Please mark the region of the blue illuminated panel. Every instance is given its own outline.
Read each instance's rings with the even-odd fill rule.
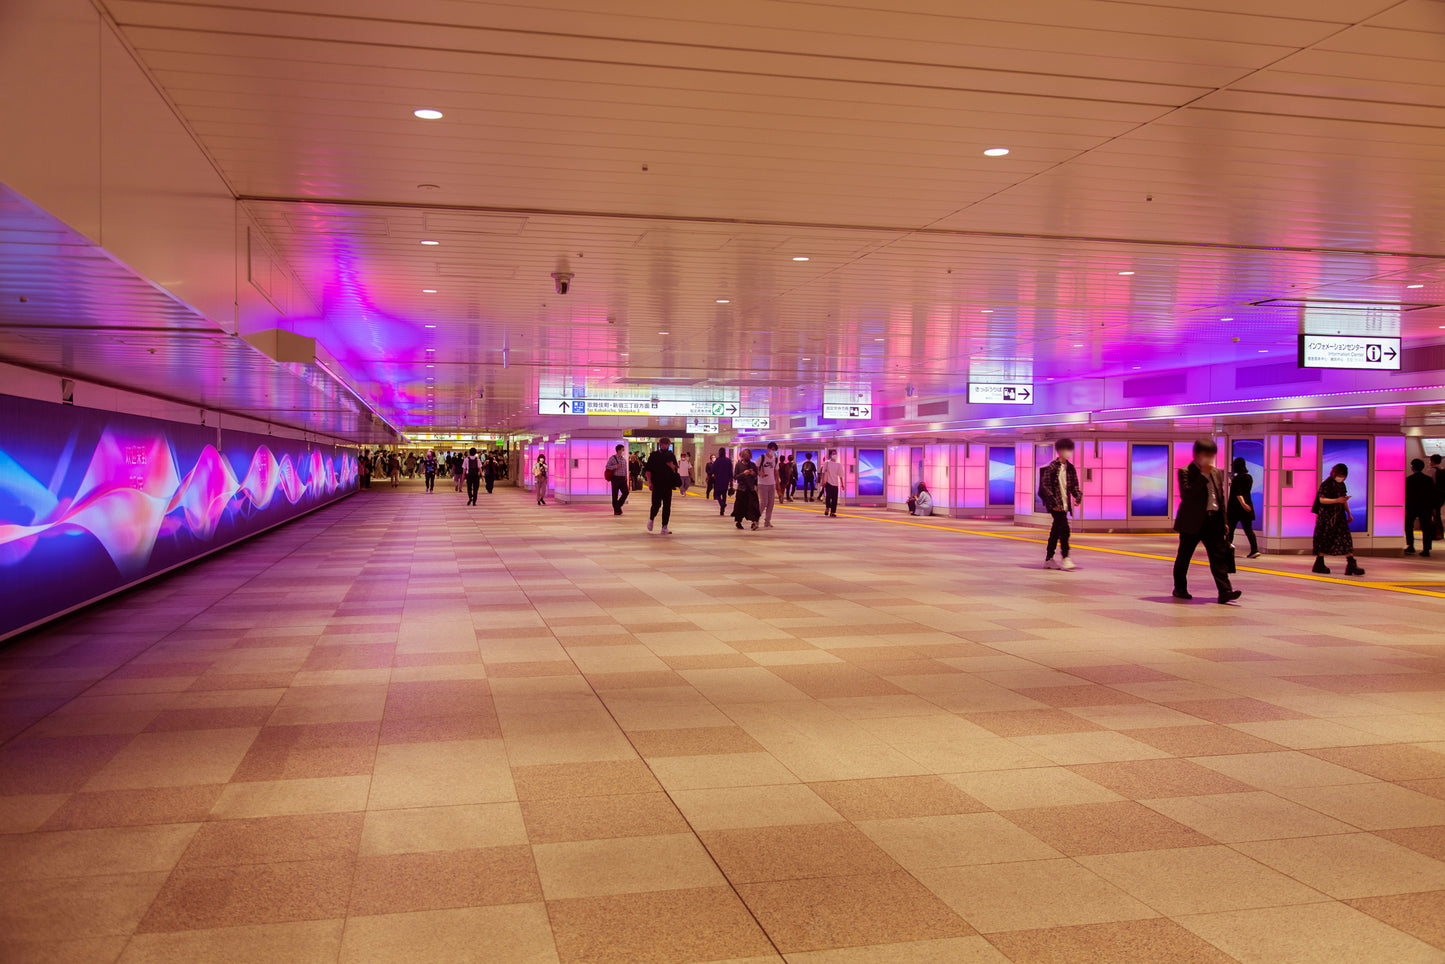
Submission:
[[[885,449],[858,449],[857,454],[857,472],[858,496],[885,496]]]
[[[1015,448],[1011,446],[989,446],[988,451],[988,505],[993,506],[1013,506],[1015,499]]]
[[[1346,482],[1350,497],[1348,507],[1352,517],[1350,531],[1362,533],[1369,531],[1369,482],[1370,478],[1369,439],[1325,439],[1321,441],[1321,481],[1325,480],[1336,463],[1343,463],[1348,466],[1349,472]]]

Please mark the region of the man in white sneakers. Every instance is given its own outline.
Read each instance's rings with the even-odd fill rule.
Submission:
[[[823,489],[824,517],[836,517],[839,497],[844,481],[844,467],[837,457],[837,450],[829,449],[825,458],[820,467],[819,476]]]
[[[1076,566],[1070,557],[1069,537],[1070,533],[1069,517],[1076,505],[1081,505],[1082,497],[1077,471],[1071,460],[1075,447],[1072,440],[1063,437],[1055,443],[1056,457],[1040,469],[1038,496],[1053,519],[1049,536],[1044,567],[1048,569],[1074,570]],[[1061,551],[1061,561],[1055,562],[1056,549]]]
[[[770,442],[758,463],[758,491],[764,528],[772,528],[771,519],[776,501],[780,476],[780,466],[777,442]]]
[[[670,534],[669,525],[673,490],[678,487],[680,480],[677,459],[671,449],[671,439],[663,438],[658,441],[658,447],[650,456],[644,468],[644,475],[652,493],[650,517],[647,523],[647,531],[653,531],[654,521],[661,510],[663,534]]]

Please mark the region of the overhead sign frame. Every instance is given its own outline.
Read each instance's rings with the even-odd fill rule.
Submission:
[[[1387,371],[1400,371],[1401,349],[1401,338],[1390,336],[1299,334],[1297,364],[1300,369]]]
[[[1033,405],[1035,392],[1033,384],[1022,382],[1000,383],[985,383],[969,382],[968,387],[968,403],[976,404]]]

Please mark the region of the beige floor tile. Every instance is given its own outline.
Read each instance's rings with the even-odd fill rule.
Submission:
[[[768,786],[715,788],[671,791],[672,799],[695,830],[700,831],[734,829],[843,821],[843,817],[810,787],[800,784],[781,784]]]
[[[945,778],[994,810],[1004,810],[1088,803],[1112,802],[1125,799],[1118,794],[1063,767],[1046,766],[1032,768],[953,774]]]
[[[415,807],[516,801],[516,794],[505,750],[500,739],[382,746],[378,748],[368,803],[369,809],[395,809]]]
[[[981,812],[989,808],[940,776],[925,775],[814,783],[812,788],[840,813],[850,820],[875,820]]]
[[[716,886],[725,885],[725,880],[697,838],[690,834],[669,835],[535,845],[533,849],[545,896],[549,900]]]
[[[1059,859],[932,869],[915,872],[917,878],[979,931],[984,933],[1158,917],[1159,913],[1071,860]]]
[[[401,961],[422,962],[429,964],[488,964],[505,961],[509,964],[557,964],[558,960],[545,907],[539,903],[532,903],[418,912],[388,915],[350,917],[346,922],[339,960],[340,964],[394,964]]]
[[[359,853],[364,856],[400,853],[476,849],[529,843],[519,804],[505,803],[411,808],[394,810],[370,810],[365,816]]]
[[[548,907],[561,960],[566,964],[632,964],[645,961],[776,962],[781,960],[736,894],[727,887],[657,891],[548,901]]]
[[[7,940],[0,946],[9,959],[26,964],[114,964],[130,941],[129,937],[102,937],[57,941],[31,942]]]
[[[1422,940],[1440,950],[1445,952],[1445,890],[1429,892],[1395,895],[1346,901],[1350,906]]]
[[[58,877],[76,877],[169,872],[201,825],[190,823],[139,827],[126,827],[37,833],[0,836],[0,880],[9,881]]]
[[[1234,728],[1250,734],[1293,749],[1308,749],[1392,743],[1389,738],[1354,728],[1326,719],[1304,719],[1233,723]]]
[[[995,933],[989,938],[1016,964],[1162,964],[1237,964],[1234,959],[1173,921],[1162,917],[1140,920]]]
[[[1218,846],[1088,856],[1077,858],[1081,864],[1163,914],[1173,916],[1316,902],[1326,899],[1324,895],[1229,848]]]
[[[278,815],[362,810],[366,808],[372,778],[368,776],[348,776],[291,780],[233,783],[226,786],[210,814],[216,818],[266,817]]]
[[[1344,767],[1329,763],[1300,752],[1283,751],[1200,757],[1193,758],[1195,762],[1259,788],[1269,790],[1293,787],[1313,787],[1372,782],[1372,778]]]
[[[623,794],[581,798],[522,801],[521,807],[531,843],[551,843],[638,836],[653,836],[689,832],[688,824],[664,792],[640,794]]]
[[[1168,754],[1154,747],[1114,731],[1074,733],[1014,737],[1012,741],[1058,765],[1072,765],[1165,758]]]
[[[87,782],[84,789],[90,791],[227,783],[260,731],[255,727],[236,729],[140,733]]]
[[[806,694],[763,667],[759,666],[754,668],[695,670],[684,671],[680,674],[703,695],[718,704],[766,702],[811,699]]]
[[[1059,852],[996,813],[969,813],[950,815],[859,821],[857,826],[885,851],[908,870],[1055,858],[1062,856]]]
[[[899,943],[894,943],[819,951],[790,953],[784,956],[787,964],[1009,964],[1009,960],[982,936],[974,936]]]
[[[1445,889],[1445,864],[1372,834],[1358,833],[1316,837],[1235,843],[1235,849],[1334,898],[1346,899]]]
[[[607,729],[577,733],[521,735],[506,734],[506,751],[512,765],[520,766],[591,762],[634,759],[637,753],[622,731],[612,725]]]
[[[1343,904],[1332,903],[1237,911],[1180,918],[1180,924],[1237,958],[1243,964],[1384,964],[1440,964],[1441,951]]]
[[[1275,791],[1282,796],[1365,830],[1384,830],[1445,824],[1445,801],[1391,783],[1376,782],[1343,786],[1298,788],[1281,788]]]
[[[898,744],[895,748],[932,773],[941,774],[1013,768],[1052,766],[1053,761],[1037,752],[1026,748],[1014,740],[1002,738],[978,738],[973,740],[941,743]]]
[[[17,942],[55,942],[107,936],[132,934],[168,877],[165,872],[74,878],[52,878],[11,882],[6,887],[4,897],[0,902],[0,932],[6,940]]]
[[[650,764],[658,780],[670,791],[708,788],[754,786],[800,782],[797,776],[769,753],[750,753],[660,758],[652,760]]]
[[[716,863],[734,884],[775,880],[850,876],[895,871],[899,868],[857,827],[847,821],[821,824],[802,824],[701,832],[699,836]]]
[[[329,964],[336,961],[341,945],[343,919],[243,926],[167,933],[138,934],[130,941],[117,964],[171,964],[183,961],[224,961],[230,964]]]
[[[70,798],[70,794],[60,793],[56,794],[32,794],[0,797],[0,834],[27,833],[37,829],[48,821]]]
[[[1354,832],[1357,828],[1266,791],[1157,799],[1145,801],[1145,805],[1220,842],[1229,843]]]

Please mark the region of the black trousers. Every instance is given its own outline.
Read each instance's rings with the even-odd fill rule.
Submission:
[[[1179,533],[1179,548],[1174,567],[1174,586],[1177,591],[1187,592],[1188,571],[1196,548],[1202,543],[1205,547],[1216,588],[1221,595],[1232,590],[1229,574],[1225,569],[1228,557],[1227,542],[1227,532],[1220,512],[1210,512],[1202,529],[1199,533]]]
[[[720,509],[720,516],[726,513],[728,498],[728,491],[727,487],[722,487],[716,489],[714,494]]]
[[[1429,511],[1407,512],[1405,522],[1405,535],[1408,548],[1414,549],[1414,531],[1417,521],[1421,534],[1424,551],[1430,552],[1432,548],[1432,542],[1434,522],[1433,516]]]
[[[468,504],[475,504],[478,496],[481,481],[479,476],[469,475],[466,478],[468,500]]]
[[[623,505],[626,503],[629,495],[629,484],[624,480],[613,478],[610,483],[611,487],[613,509],[616,514],[621,514]]]
[[[790,479],[785,483],[783,492],[784,498],[788,501],[792,501],[797,489],[797,484],[796,480]]]
[[[825,515],[836,515],[839,497],[839,487],[837,486],[825,483],[823,487],[825,510]]]
[[[650,519],[656,519],[660,509],[663,529],[669,526],[673,489],[665,487],[653,487],[652,492]]]
[[[425,475],[425,489],[430,492],[434,490],[435,476],[435,472],[427,472]]]
[[[816,489],[815,483],[815,479],[811,478],[805,476],[802,483],[802,489],[805,501],[814,501]]]
[[[1231,521],[1229,535],[1229,540],[1232,544],[1237,527],[1242,526],[1248,541],[1251,553],[1258,552],[1258,545],[1256,535],[1253,528],[1253,520],[1249,518],[1240,518]]]
[[[493,493],[495,480],[494,477],[487,477],[485,480],[485,484],[486,490],[489,494]]]
[[[1047,558],[1053,558],[1057,550],[1061,549],[1063,557],[1068,557],[1070,553],[1069,540],[1071,530],[1067,511],[1050,511],[1053,520],[1049,535],[1047,547]]]

